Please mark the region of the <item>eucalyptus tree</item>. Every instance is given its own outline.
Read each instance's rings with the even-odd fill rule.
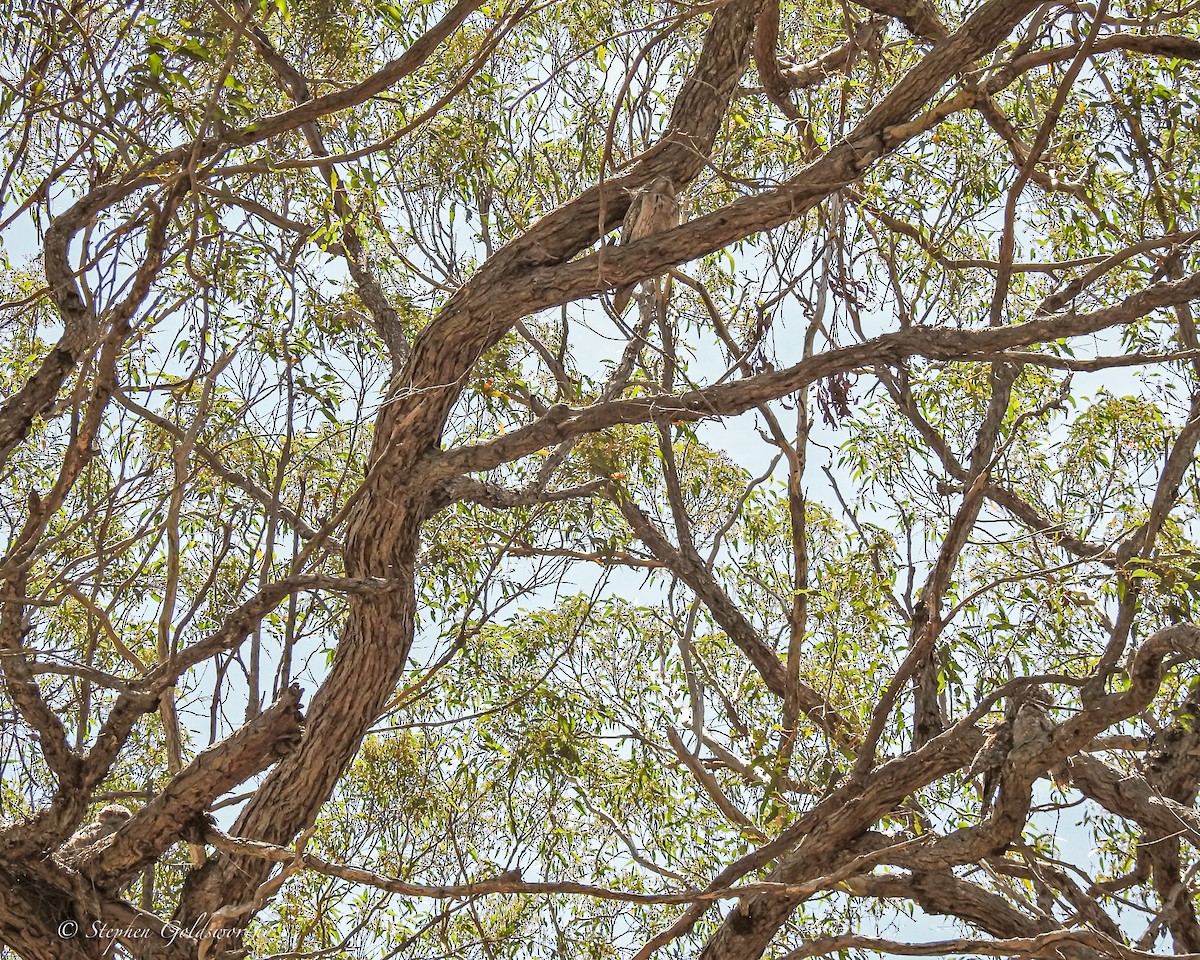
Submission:
[[[0,940],[23,958],[314,956],[810,957],[844,953],[1098,958],[1200,953],[1196,908],[1200,553],[1194,456],[1200,433],[1200,346],[1196,336],[1199,16],[1194,3],[885,0],[652,4],[491,0],[360,4],[346,0],[42,0],[10,6],[3,28],[2,303],[0,662],[3,678]]]

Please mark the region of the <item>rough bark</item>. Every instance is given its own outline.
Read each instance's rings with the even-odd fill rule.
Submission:
[[[605,225],[616,225],[629,201],[612,198],[620,192],[597,187],[549,216],[499,252],[449,302],[418,337],[404,369],[393,379],[392,399],[383,405],[377,421],[364,494],[356,506],[343,541],[346,575],[395,579],[404,587],[380,596],[352,598],[348,618],[327,678],[313,698],[305,737],[296,753],[276,767],[245,808],[233,830],[237,836],[284,844],[313,821],[369,728],[393,694],[411,647],[415,602],[411,576],[430,487],[420,482],[416,465],[437,450],[442,428],[468,371],[520,316],[524,305],[497,296],[497,292],[534,264],[565,260],[597,239],[601,206],[607,198]],[[722,7],[715,13],[695,70],[677,99],[668,135],[643,163],[646,169],[672,170],[677,183],[693,177],[710,149],[735,84],[745,69],[757,4],[741,2]],[[219,855],[187,879],[177,916],[186,925],[226,904],[244,901],[265,878],[270,864]]]

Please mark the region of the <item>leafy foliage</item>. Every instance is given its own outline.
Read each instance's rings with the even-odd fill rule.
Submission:
[[[140,956],[701,957],[711,960],[897,953],[1096,958],[1200,953],[1196,892],[1200,551],[1195,449],[1200,439],[1200,343],[1196,335],[1199,16],[1190,4],[818,3],[655,4],[166,0],[138,5],[78,0],[13,7],[0,60],[0,390],[0,673],[0,943],[26,957]],[[633,193],[655,175],[677,184],[684,223],[667,238],[612,242]],[[112,801],[136,816],[78,856],[66,841]],[[617,317],[611,290],[639,282],[636,310]]]

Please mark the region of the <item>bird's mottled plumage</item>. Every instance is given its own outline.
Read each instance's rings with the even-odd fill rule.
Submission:
[[[59,850],[59,856],[65,859],[72,859],[94,844],[116,832],[132,817],[132,812],[121,804],[110,804],[101,809],[94,820],[86,824],[67,840]]]
[[[1006,708],[1004,720],[990,729],[983,745],[966,774],[969,781],[978,778],[981,801],[981,813],[988,813],[1000,782],[1002,769],[1009,754],[1014,750],[1048,737],[1055,727],[1048,711],[1054,704],[1049,694],[1040,688],[1033,687],[1009,699]]]
[[[1047,737],[1055,728],[1048,711],[1052,704],[1049,696],[1042,690],[1033,687],[1019,703],[1013,723],[1013,748],[1016,749]]]
[[[976,756],[966,774],[968,781],[977,779],[981,800],[981,812],[985,813],[990,809],[999,781],[999,771],[1012,746],[1012,732],[1010,723],[1004,722],[995,725],[989,731],[982,747]]]
[[[679,224],[679,205],[674,184],[669,178],[661,175],[655,177],[634,193],[624,221],[620,244],[624,246],[636,241],[673,228]],[[635,286],[631,285],[616,289],[612,303],[617,314],[621,316],[627,308]]]

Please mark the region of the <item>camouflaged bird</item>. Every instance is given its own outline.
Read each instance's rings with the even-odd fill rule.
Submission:
[[[1050,695],[1044,690],[1035,687],[1029,689],[1019,702],[1013,722],[1013,749],[1017,749],[1031,743],[1047,738],[1054,731],[1054,724],[1049,715],[1049,710],[1054,704]]]
[[[968,782],[978,779],[978,786],[981,802],[981,814],[986,814],[990,809],[998,786],[1000,769],[1005,759],[1012,748],[1012,723],[1006,720],[996,724],[989,729],[983,745],[966,772]]]
[[[112,804],[102,808],[97,815],[96,819],[85,825],[63,844],[58,851],[59,858],[69,862],[73,860],[99,841],[117,832],[133,816],[129,809],[119,804]]]
[[[673,228],[678,225],[680,209],[674,184],[669,178],[661,175],[655,177],[634,193],[624,220],[620,245],[625,246],[636,241]],[[614,294],[613,306],[618,316],[623,314],[628,307],[635,285],[631,284],[617,289]]]
[[[981,801],[981,813],[985,814],[990,810],[1000,781],[1001,771],[1009,753],[1021,747],[1048,737],[1055,729],[1048,711],[1054,704],[1050,695],[1039,687],[1032,687],[1008,700],[1005,719],[990,729],[982,746],[966,773],[968,781],[978,778]],[[1057,781],[1059,776],[1057,767],[1050,771]]]

